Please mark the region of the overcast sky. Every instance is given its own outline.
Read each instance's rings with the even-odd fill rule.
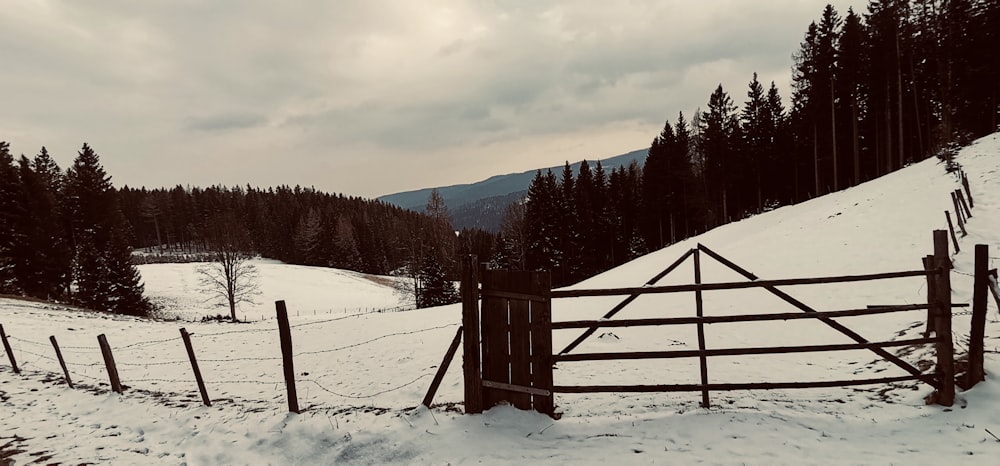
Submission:
[[[478,181],[491,176],[586,159],[603,158],[646,147],[667,120],[705,107],[711,92],[720,82],[739,105],[746,99],[747,84],[756,70],[765,85],[774,79],[788,104],[791,59],[810,21],[817,20],[826,2],[797,0],[467,1],[194,0],[3,0],[0,22],[0,140],[8,140],[15,154],[35,155],[44,144],[65,169],[85,141],[94,147],[116,186],[311,185],[321,190],[370,197],[413,189]],[[843,16],[850,2],[832,2]]]

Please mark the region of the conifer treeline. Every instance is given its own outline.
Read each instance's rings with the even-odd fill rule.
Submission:
[[[168,249],[195,252],[207,250],[210,246],[206,229],[212,219],[224,213],[234,214],[249,235],[253,250],[263,256],[294,264],[334,267],[384,275],[405,265],[412,254],[411,244],[426,243],[442,236],[435,231],[440,228],[427,216],[376,201],[321,192],[311,188],[282,186],[271,188],[213,186],[206,188],[176,186],[171,189],[122,188],[119,193],[124,214],[132,228],[136,247],[162,246]]]
[[[164,255],[191,254],[204,260],[217,240],[213,226],[225,218],[232,231],[225,233],[246,238],[244,247],[263,256],[295,264],[334,267],[382,275],[396,273],[413,277],[416,304],[426,306],[454,300],[454,294],[445,278],[454,274],[455,254],[473,252],[488,258],[494,237],[482,232],[464,232],[461,245],[448,223],[442,200],[429,215],[405,210],[379,201],[324,193],[311,188],[281,186],[276,188],[228,187],[154,189],[114,188],[93,149],[84,144],[72,167],[63,172],[44,149],[33,159],[13,159],[7,142],[0,142],[0,293],[73,303],[90,309],[145,316],[153,308],[145,297],[132,252],[133,248],[149,248]]]
[[[88,145],[84,144],[70,168],[63,173],[44,147],[37,156],[30,160],[22,155],[15,163],[7,142],[0,142],[0,293],[69,302],[88,308],[133,315],[147,315],[152,306],[144,296],[139,274],[131,262],[128,225],[119,207],[117,194],[97,155]]]
[[[566,167],[560,177],[549,171],[536,173],[525,204],[507,212],[509,217],[523,221],[504,221],[494,263],[502,267],[551,270],[556,285],[574,282],[671,243],[728,222],[859,184],[933,155],[947,156],[955,146],[997,130],[1000,101],[1000,2],[980,0],[872,0],[863,16],[849,10],[844,18],[828,4],[819,22],[810,24],[795,59],[791,108],[786,110],[774,82],[766,92],[754,73],[741,110],[720,84],[710,96],[706,109],[695,113],[689,125],[682,113],[673,125],[669,120],[653,141],[643,167],[631,166],[605,174],[599,163],[594,171],[585,163],[577,177]]]

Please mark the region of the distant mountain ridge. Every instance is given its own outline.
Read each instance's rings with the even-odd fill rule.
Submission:
[[[528,187],[537,170],[529,170],[524,172],[493,176],[475,183],[420,189],[381,196],[376,199],[407,209],[419,212],[423,211],[431,191],[436,188],[444,200],[451,214],[453,226],[457,231],[466,228],[478,228],[489,231],[498,231],[504,208],[511,202],[526,195]],[[609,174],[613,168],[626,167],[634,161],[641,166],[644,162],[648,149],[642,149],[600,160],[604,169]],[[582,160],[571,164],[571,169],[578,175]],[[543,172],[549,168],[558,175],[564,166],[541,168]],[[594,165],[597,160],[588,160],[589,164]]]

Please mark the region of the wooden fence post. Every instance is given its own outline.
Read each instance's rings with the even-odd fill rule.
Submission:
[[[113,391],[120,394],[123,393],[123,388],[121,384],[117,369],[110,346],[104,333],[97,336],[102,353],[102,354],[109,377],[111,385]]]
[[[940,275],[935,279],[936,317],[935,331],[938,341],[936,350],[937,354],[937,373],[939,377],[940,388],[935,401],[939,404],[946,406],[953,406],[955,393],[954,351],[952,338],[951,313],[952,308],[950,278],[951,261],[948,246],[947,231],[936,229],[933,233],[935,257],[934,263]]]
[[[960,202],[967,219],[972,217],[971,211],[967,203],[964,195],[961,190],[957,189],[956,188],[955,193]]]
[[[950,234],[956,253],[960,253],[960,248],[955,231],[950,215],[950,212],[946,210],[945,212],[948,226],[949,228]]]
[[[553,390],[552,334],[551,293],[551,274],[547,272],[537,272],[532,275],[532,293],[539,293],[543,296],[543,301],[532,301],[531,308],[532,385],[536,388],[550,392],[548,396],[541,396],[537,395],[533,397],[533,406],[536,411],[555,417],[555,394]]]
[[[297,396],[295,384],[295,376],[293,364],[293,355],[291,335],[286,306],[284,300],[275,301],[279,330],[280,344],[283,358],[284,376],[286,385],[289,409],[289,412],[300,413],[297,400]]]
[[[452,342],[449,347],[443,360],[422,402],[425,407],[430,408],[432,401],[441,382],[456,352],[463,334],[464,329],[460,326]]]
[[[0,340],[1,340],[10,363],[12,367],[15,374],[20,374],[20,370],[17,365],[16,360],[3,328],[2,324],[0,324]]]
[[[55,336],[54,335],[49,337],[49,339],[53,347],[59,363],[64,373],[64,377],[67,384],[70,388],[75,388],[73,384],[66,364],[62,355]]]
[[[953,191],[951,195],[956,213],[956,220],[961,231],[963,236],[967,236],[967,231],[964,224],[964,218],[957,197]]]
[[[974,203],[969,184],[968,179],[964,171],[961,174],[961,178],[962,184],[965,190],[966,195],[968,199],[969,205],[970,208],[974,208]]]
[[[181,328],[180,333],[190,360],[199,391],[204,404],[209,407],[211,406],[211,402],[197,362],[189,334],[185,328]]]
[[[987,302],[989,247],[983,244],[976,244],[975,249],[975,265],[972,316],[969,349],[969,367],[966,375],[965,386],[966,390],[985,379],[984,362],[984,339]]]
[[[473,255],[468,255],[463,263],[461,286],[463,309],[463,336],[464,340],[463,355],[464,390],[465,410],[467,414],[481,413],[483,409],[483,392],[480,349],[480,328],[478,278],[478,270],[477,257]]]
[[[700,379],[703,387],[708,385],[707,357],[705,353],[706,348],[704,328],[704,323],[698,321],[697,328],[697,332],[700,355],[699,354],[700,370]],[[701,284],[700,250],[695,250],[693,258],[694,262],[694,280],[695,284]],[[695,291],[696,307],[696,314],[698,318],[703,317],[703,301],[702,292],[700,289]],[[708,409],[710,406],[708,390],[703,388],[701,406]]]
[[[934,273],[936,268],[933,255],[928,255],[923,258],[923,263],[924,269],[928,272],[927,279],[927,301],[928,305],[927,312],[927,322],[924,336],[929,337],[936,327],[936,290],[936,274]]]

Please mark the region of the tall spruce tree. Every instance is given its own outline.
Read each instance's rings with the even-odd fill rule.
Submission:
[[[143,286],[139,281],[139,275],[133,264],[125,258],[130,256],[125,219],[120,209],[117,194],[111,183],[111,178],[101,165],[98,156],[88,144],[84,144],[66,175],[66,200],[71,219],[71,235],[74,252],[74,277],[77,289],[73,300],[84,307],[116,313],[135,315],[147,315],[152,310],[149,302],[142,296]]]
[[[737,123],[735,106],[721,84],[711,94],[707,109],[701,116],[700,149],[704,158],[705,167],[703,176],[710,196],[713,221],[712,226],[727,222],[733,212],[729,211],[729,194],[739,173],[737,169],[739,164],[734,155]]]
[[[17,225],[17,221],[21,216],[20,212],[21,207],[18,202],[18,194],[20,190],[20,178],[12,156],[9,150],[9,143],[0,140],[0,293],[20,294],[20,286],[16,279],[14,254],[20,241]]]

